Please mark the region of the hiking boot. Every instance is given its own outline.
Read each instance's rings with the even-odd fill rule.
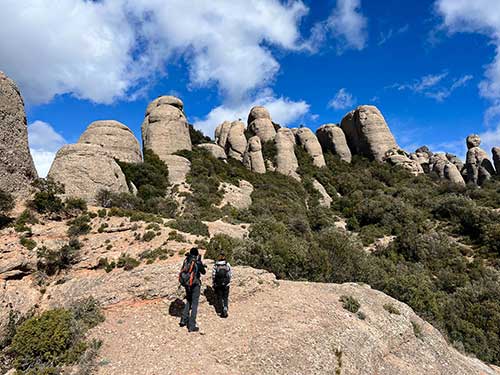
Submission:
[[[179,323],[180,328],[181,327],[184,327],[188,324],[186,322],[182,321]]]
[[[221,312],[221,317],[223,318],[227,318],[228,316],[228,309],[226,308],[225,307],[222,313]]]
[[[198,332],[200,330],[199,327],[192,327],[194,328],[189,328],[188,331],[191,332]]]

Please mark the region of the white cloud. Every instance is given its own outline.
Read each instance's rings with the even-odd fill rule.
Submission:
[[[496,128],[490,129],[487,130],[479,134],[481,138],[481,147],[489,153],[493,147],[500,147],[500,123]]]
[[[194,126],[208,136],[213,137],[215,129],[219,124],[226,120],[231,121],[241,119],[245,124],[249,112],[252,107],[258,105],[265,106],[269,111],[274,122],[278,123],[283,126],[293,123],[304,117],[309,111],[310,106],[304,101],[293,101],[287,98],[281,97],[277,98],[273,96],[271,92],[265,91],[259,98],[254,100],[245,102],[234,106],[225,104],[215,108],[203,119],[194,122]]]
[[[187,65],[192,85],[197,86],[217,85],[225,96],[232,100],[240,100],[251,91],[267,86],[279,69],[279,65],[268,46],[274,46],[286,50],[301,50],[300,20],[309,10],[300,0],[292,0],[283,4],[278,0],[228,0],[215,3],[202,0],[114,0],[99,1],[71,0],[59,1],[55,7],[53,0],[23,0],[22,8],[17,0],[4,0],[0,17],[0,68],[18,82],[26,99],[33,103],[49,102],[56,95],[69,94],[101,103],[109,103],[143,92],[145,80],[163,71],[169,62],[178,62],[180,57]]]
[[[58,150],[67,142],[60,134],[55,131],[51,125],[42,121],[36,121],[28,125],[28,136],[31,153],[37,170],[40,177],[46,177],[47,174]]]
[[[473,79],[473,75],[465,75],[459,78],[453,78],[447,81],[449,82],[444,82],[448,76],[447,72],[439,74],[433,74],[427,75],[410,83],[396,84],[389,87],[391,88],[395,88],[400,91],[408,90],[425,96],[434,99],[440,103],[450,96],[453,92],[462,87],[466,86],[469,81]]]
[[[329,101],[328,106],[336,110],[340,110],[352,107],[355,104],[356,100],[345,88],[341,88],[336,94],[334,98]]]
[[[360,13],[361,4],[361,0],[337,0],[337,5],[327,22],[327,27],[342,43],[339,47],[339,51],[350,49],[361,50],[365,47],[367,40],[367,19]]]
[[[386,32],[380,32],[380,35],[379,40],[377,44],[380,46],[386,43],[395,36],[401,34],[406,33],[409,29],[409,25],[407,24],[403,26],[396,30],[392,29],[393,28],[390,29]]]

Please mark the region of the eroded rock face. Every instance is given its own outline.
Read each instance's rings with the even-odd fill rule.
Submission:
[[[491,162],[488,157],[487,153],[479,147],[481,141],[478,135],[473,134],[467,137],[466,141],[468,149],[465,166],[466,172],[467,182],[471,182],[480,186],[493,175],[496,173]]]
[[[81,198],[92,204],[96,203],[96,196],[102,190],[107,190],[117,193],[129,191],[124,174],[112,155],[106,151],[103,147],[91,144],[74,144],[64,146],[59,150],[52,165],[48,174],[48,177],[63,184],[65,188],[65,196]]]
[[[266,172],[266,168],[265,163],[262,152],[262,147],[261,142],[259,137],[255,136],[248,140],[247,148],[245,152],[243,160],[243,164],[250,170],[256,173],[261,173],[261,174]]]
[[[166,155],[163,159],[168,168],[169,175],[168,177],[170,184],[175,185],[181,184],[185,182],[186,178],[190,171],[191,163],[188,159],[177,155]]]
[[[350,149],[353,154],[361,155],[377,161],[383,161],[386,152],[391,149],[399,149],[395,139],[388,126],[382,114],[376,107],[366,105],[359,107],[355,110],[347,114],[343,119],[341,123],[341,127],[345,134]]]
[[[440,178],[448,180],[453,183],[464,186],[465,182],[460,172],[455,164],[451,163],[448,159],[445,154],[441,153],[436,153],[431,156],[429,160],[429,167],[431,172],[435,172]]]
[[[492,152],[494,164],[496,171],[497,175],[500,175],[500,147],[494,147],[493,149],[492,147]]]
[[[407,170],[414,175],[423,174],[424,170],[418,161],[411,159],[409,154],[404,151],[400,149],[394,149],[386,152],[386,156],[384,160],[392,165],[399,166]]]
[[[139,143],[130,129],[120,122],[112,120],[94,121],[81,136],[78,143],[82,143],[93,144],[101,146],[115,158],[121,161],[131,163],[138,163],[142,162],[142,157]]]
[[[447,153],[446,152],[446,156],[449,161],[456,166],[459,171],[463,171],[461,170],[464,168],[464,164],[460,158],[453,154]]]
[[[329,208],[330,207],[333,200],[324,187],[320,182],[315,179],[313,181],[313,186],[315,190],[319,193],[321,197],[319,201],[320,206]]]
[[[243,123],[239,121],[232,122],[227,136],[226,149],[227,156],[235,159],[243,162],[243,156],[247,147],[247,141],[245,135],[245,127]]]
[[[320,168],[326,166],[321,146],[317,138],[313,132],[309,128],[303,127],[296,130],[295,134],[299,145],[303,146],[306,150],[308,154],[312,157],[313,161],[313,165]]]
[[[248,117],[248,128],[250,132],[254,135],[258,136],[262,142],[266,142],[274,139],[276,135],[276,131],[272,122],[269,112],[263,107],[257,106],[252,108]]]
[[[231,124],[233,124],[229,121],[225,121],[218,126],[217,127],[215,131],[215,143],[217,144],[224,149],[226,148],[227,139],[231,128]]]
[[[352,159],[351,152],[347,144],[346,138],[344,133],[340,127],[334,124],[326,124],[318,128],[316,132],[317,137],[320,144],[324,152],[330,151],[335,155],[339,156],[341,160],[350,163]]]
[[[276,171],[279,173],[290,176],[296,179],[300,179],[299,175],[297,174],[298,164],[294,149],[295,143],[295,137],[293,133],[290,129],[286,128],[282,128],[278,130],[275,138],[275,142],[277,151],[276,160]]]
[[[37,177],[37,173],[30,152],[28,143],[27,124],[23,100],[19,91],[15,83],[2,72],[0,70],[0,189],[19,196],[23,196],[30,192],[30,185]]]
[[[238,209],[245,209],[249,208],[252,203],[251,195],[254,189],[252,184],[249,182],[244,180],[240,180],[238,186],[233,185],[228,183],[222,183],[220,187],[224,194],[222,201],[219,207],[223,207],[227,204],[234,207]]]
[[[216,144],[208,143],[202,143],[204,144],[199,144],[198,147],[206,150],[211,153],[214,157],[218,159],[225,160],[227,159],[227,155],[222,147]]]
[[[189,127],[185,116],[182,110],[182,103],[179,99],[169,96],[164,96],[156,99],[148,106],[145,119],[142,125],[142,131],[143,145],[145,149],[150,149],[163,160],[167,155],[171,155],[180,150],[191,150],[192,146],[189,131]]]

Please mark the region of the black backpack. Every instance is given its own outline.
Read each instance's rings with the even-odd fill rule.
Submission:
[[[193,286],[196,280],[198,269],[197,258],[193,256],[190,256],[184,260],[181,270],[179,274],[179,281],[182,286],[189,288]]]
[[[230,270],[229,266],[226,261],[226,263],[222,264],[216,264],[216,268],[214,280],[214,284],[217,286],[227,286],[230,282]]]

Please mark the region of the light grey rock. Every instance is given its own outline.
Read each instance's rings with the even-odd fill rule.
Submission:
[[[148,106],[146,110],[146,115],[149,115],[156,107],[164,105],[169,105],[177,108],[181,111],[183,111],[184,107],[182,100],[174,96],[160,96],[151,102]]]
[[[314,189],[320,193],[321,197],[319,201],[320,206],[330,208],[331,204],[333,200],[324,187],[320,182],[315,179],[313,181],[313,185]]]
[[[244,155],[243,162],[246,167],[253,172],[262,174],[266,172],[266,168],[265,163],[262,152],[262,147],[261,142],[259,137],[255,136],[248,140],[247,148]]]
[[[97,203],[96,198],[97,194],[102,190],[108,190],[116,193],[125,192],[129,192],[125,177],[121,169],[114,159],[112,155],[106,151],[103,147],[92,144],[74,144],[64,146],[58,151],[48,174],[48,177],[64,185],[66,197],[76,197],[84,199],[89,203],[93,204]]]
[[[276,160],[276,170],[277,172],[294,178],[300,181],[300,177],[297,173],[298,167],[298,162],[296,157],[294,148],[295,146],[295,137],[293,133],[290,129],[286,128],[282,128],[278,130],[276,135],[275,142],[277,151]]]
[[[238,209],[245,209],[249,208],[252,203],[251,195],[254,189],[252,184],[250,182],[243,180],[239,180],[238,186],[227,183],[222,183],[219,189],[224,192],[223,198],[219,207],[224,207],[225,205],[229,205],[234,207]]]
[[[177,185],[186,182],[186,178],[190,171],[191,163],[188,159],[177,155],[165,155],[163,160],[167,166],[169,173],[168,179],[171,185]]]
[[[479,135],[475,134],[470,134],[466,139],[466,144],[468,149],[475,147],[479,147],[481,143],[481,140]]]
[[[384,160],[392,165],[401,167],[407,170],[414,175],[418,175],[425,173],[423,169],[419,162],[411,159],[409,154],[404,151],[400,149],[394,149],[386,152],[386,155]]]
[[[444,153],[437,153],[430,156],[429,163],[430,171],[436,173],[440,178],[449,180],[451,182],[460,185],[465,186],[465,182],[461,174],[456,165],[450,162]]]
[[[229,121],[225,121],[222,123],[216,128],[215,133],[215,143],[217,144],[224,149],[226,148],[227,139],[231,128],[231,124],[233,124]]]
[[[500,175],[500,147],[493,147],[492,150],[493,160],[497,175]]]
[[[107,151],[116,159],[124,162],[133,163],[138,163],[142,162],[142,156],[139,143],[135,136],[129,128],[120,122],[112,120],[94,121],[81,136],[78,143],[82,143],[93,144],[101,146]]]
[[[228,159],[224,149],[220,146],[216,144],[209,143],[205,143],[203,144],[199,144],[197,147],[204,149],[211,153],[214,157],[218,159],[224,160]]]
[[[228,157],[230,157],[243,162],[243,156],[247,147],[247,141],[245,135],[245,127],[243,123],[239,121],[232,122],[228,133],[226,145],[225,149]]]
[[[446,153],[446,156],[449,161],[456,166],[459,171],[462,171],[463,167],[464,169],[464,164],[462,160],[454,154]]]
[[[322,146],[323,152],[331,151],[334,155],[338,155],[340,159],[348,163],[350,163],[352,159],[352,155],[347,143],[345,135],[341,128],[337,125],[333,124],[326,124],[318,128],[316,132],[317,137],[319,142]]]
[[[254,135],[258,136],[262,142],[267,142],[275,139],[276,131],[273,123],[270,116],[269,112],[263,107],[258,106],[252,108],[248,117],[248,130]]]
[[[37,177],[37,173],[30,152],[28,143],[27,122],[25,112],[23,99],[15,83],[2,72],[0,70],[0,189],[18,196],[26,196],[31,190],[31,184]]]
[[[313,165],[319,168],[326,166],[325,160],[323,154],[321,146],[315,134],[308,128],[302,127],[297,130],[295,134],[297,141],[297,143],[305,148],[308,154],[312,157],[313,161]]]
[[[485,151],[479,147],[481,143],[480,137],[475,134],[467,136],[466,143],[468,148],[465,165],[466,177],[467,181],[480,186],[487,180],[489,180],[496,173],[494,168]]]
[[[391,149],[400,149],[384,118],[380,111],[376,107],[364,105],[359,107],[355,110],[347,114],[343,119],[341,123],[341,127],[345,134],[350,149],[353,154],[361,155],[377,161],[383,161],[386,152]]]
[[[248,114],[247,124],[251,124],[254,120],[259,119],[267,119],[271,120],[271,116],[269,112],[265,107],[259,106],[254,106],[250,111],[249,116]]]

